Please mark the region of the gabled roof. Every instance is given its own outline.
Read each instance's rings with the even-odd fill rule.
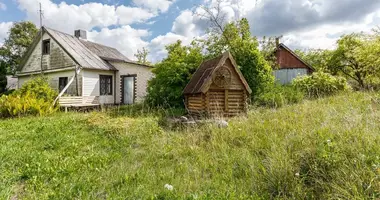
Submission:
[[[281,47],[290,53],[294,56],[301,62],[304,64],[313,71],[314,71],[314,68],[300,57],[292,50],[284,44],[282,43],[280,43],[277,49],[279,49]]]
[[[248,93],[252,92],[249,86],[241,72],[232,56],[229,52],[225,52],[225,53],[218,57],[208,60],[204,61],[196,71],[189,82],[186,86],[183,92],[185,94],[189,94],[206,93],[208,90],[211,84],[212,80],[212,75],[218,67],[222,66],[226,61],[229,58],[235,70],[243,84]]]
[[[80,39],[72,35],[65,33],[46,27],[42,27],[40,31],[25,55],[20,65],[20,71],[22,70],[21,67],[25,65],[29,57],[35,48],[38,44],[41,38],[41,31],[48,34],[77,64],[84,68],[90,69],[107,70],[117,70],[114,66],[109,63],[109,61],[120,62],[124,62],[146,66],[132,61],[119,52],[117,49],[96,43]]]
[[[95,53],[93,52],[82,43],[80,39],[74,36],[58,31],[49,28],[43,27],[43,28],[52,38],[56,40],[56,41],[78,64],[84,68],[92,69],[109,70],[115,70],[117,69],[102,59]]]
[[[103,45],[96,43],[88,41],[82,40],[80,40],[82,43],[84,45],[91,51],[97,55],[104,60],[111,61],[118,61],[116,60],[127,62],[131,62],[131,60],[126,57],[117,50],[117,49]]]

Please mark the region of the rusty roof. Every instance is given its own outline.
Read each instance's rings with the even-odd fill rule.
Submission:
[[[284,44],[282,43],[280,43],[276,50],[276,51],[280,48],[282,48],[289,52],[291,54],[295,57],[307,67],[311,70],[314,71],[315,71],[314,67],[313,67],[304,60],[299,56],[292,50]]]
[[[204,61],[196,71],[189,82],[186,86],[183,92],[185,94],[192,94],[203,93],[207,92],[211,82],[211,77],[215,70],[217,68],[225,63],[227,59],[230,59],[232,64],[238,75],[243,84],[248,92],[249,93],[251,93],[251,90],[246,81],[244,77],[240,71],[235,61],[232,56],[229,52],[226,52],[220,56],[217,57],[209,60]]]

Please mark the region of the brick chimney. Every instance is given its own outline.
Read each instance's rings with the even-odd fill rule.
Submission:
[[[276,48],[278,48],[280,44],[280,37],[276,37]]]
[[[84,30],[82,30],[78,29],[80,30],[75,30],[74,33],[75,37],[77,37],[77,38],[86,40],[87,38],[87,32]]]

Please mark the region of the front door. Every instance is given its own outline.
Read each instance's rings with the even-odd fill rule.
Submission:
[[[123,104],[132,104],[134,103],[134,99],[135,81],[135,77],[133,76],[123,76],[122,79],[122,98]]]

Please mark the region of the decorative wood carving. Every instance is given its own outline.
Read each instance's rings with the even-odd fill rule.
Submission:
[[[213,81],[217,86],[222,88],[227,86],[230,85],[232,77],[232,74],[229,68],[225,66],[220,66],[222,67],[218,67],[213,75],[212,79]]]

